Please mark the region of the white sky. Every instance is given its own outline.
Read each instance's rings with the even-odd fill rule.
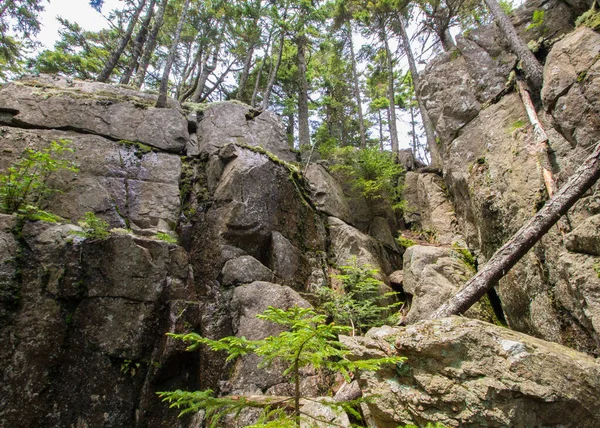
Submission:
[[[108,26],[103,16],[91,7],[88,0],[50,0],[50,4],[46,4],[46,9],[41,16],[42,29],[38,36],[38,40],[43,43],[45,48],[52,48],[55,42],[58,38],[58,32],[60,25],[56,19],[57,15],[75,22],[76,22],[86,30],[97,31]],[[122,0],[106,0],[102,10],[105,15],[110,11],[121,6]]]

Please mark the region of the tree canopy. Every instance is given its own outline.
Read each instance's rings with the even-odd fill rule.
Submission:
[[[290,145],[326,154],[339,147],[377,147],[395,152],[401,147],[411,147],[419,159],[428,164],[436,134],[415,88],[419,86],[418,58],[429,53],[456,49],[451,31],[467,30],[495,19],[504,26],[508,20],[485,0],[420,0],[412,2],[401,0],[210,0],[124,0],[120,9],[107,11],[103,0],[88,0],[89,5],[106,16],[110,24],[102,31],[89,31],[76,23],[60,18],[60,37],[53,47],[26,59],[25,52],[34,52],[36,35],[40,28],[39,15],[44,8],[45,0],[7,0],[0,5],[0,78],[6,80],[22,71],[26,60],[30,71],[57,73],[78,78],[125,84],[140,89],[159,92],[161,107],[167,95],[184,102],[198,103],[234,99],[253,105],[257,109],[271,108],[285,119]],[[539,81],[539,66],[532,55],[518,51],[533,84]]]

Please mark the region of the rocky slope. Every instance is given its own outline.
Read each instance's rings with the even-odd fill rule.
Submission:
[[[289,394],[290,386],[279,370],[258,370],[252,356],[227,364],[223,355],[205,352],[186,353],[182,344],[164,336],[166,332],[194,331],[211,338],[233,335],[260,338],[276,332],[271,325],[254,317],[268,307],[310,306],[315,291],[330,284],[330,272],[353,257],[378,268],[385,284],[404,292],[410,307],[401,326],[373,330],[364,338],[346,338],[356,358],[384,354],[408,356],[408,362],[373,374],[357,373],[362,392],[382,395],[363,409],[368,426],[381,427],[439,422],[449,426],[594,426],[600,419],[597,403],[600,304],[597,268],[600,260],[598,192],[587,194],[569,214],[563,234],[553,229],[489,295],[463,317],[421,322],[472,275],[476,266],[464,249],[469,248],[482,264],[545,201],[536,161],[533,134],[518,95],[504,88],[515,61],[492,25],[457,40],[459,52],[438,58],[425,71],[421,89],[440,138],[438,173],[415,170],[415,161],[406,156],[405,196],[409,209],[398,220],[389,206],[349,198],[351,192],[320,163],[298,168],[276,115],[233,102],[183,108],[172,100],[167,109],[154,109],[154,96],[121,87],[47,76],[27,77],[0,87],[0,171],[5,171],[27,147],[44,147],[53,140],[69,140],[75,152],[64,155],[79,165],[79,173],[62,172],[52,177],[52,186],[61,190],[46,200],[43,208],[64,218],[65,223],[46,223],[0,214],[0,427],[201,427],[201,414],[180,418],[156,397],[157,390],[212,388],[222,393]],[[551,138],[553,169],[560,186],[599,138],[598,51],[600,36],[586,27],[572,32],[572,19],[584,6],[552,0],[529,4],[523,14],[545,7],[547,31],[564,36],[548,51],[539,113]],[[104,240],[74,238],[77,220],[89,210],[121,231]],[[315,372],[305,372],[301,387],[307,397],[331,394],[330,385]],[[415,229],[409,236],[422,238],[406,251],[394,239],[400,227]],[[178,238],[177,245],[156,239],[158,231]],[[528,20],[517,15],[522,34],[534,38],[543,35],[524,32]],[[254,416],[251,411],[229,426],[242,426]]]

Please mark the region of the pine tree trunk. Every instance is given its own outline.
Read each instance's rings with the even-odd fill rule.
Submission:
[[[361,148],[366,148],[366,134],[365,130],[363,113],[362,108],[362,101],[360,91],[360,87],[357,69],[356,62],[354,47],[352,30],[351,24],[352,23],[348,22],[346,31],[349,42],[350,51],[351,59],[354,91],[357,104],[357,108],[359,121],[360,145]]]
[[[307,68],[305,52],[307,41],[306,36],[302,35],[297,38],[297,47],[298,51],[297,55],[298,67],[299,90],[298,99],[298,118],[299,140],[299,147],[310,146],[309,110],[308,105],[308,83],[306,74]]]
[[[522,66],[526,76],[536,90],[540,90],[543,83],[543,68],[530,50],[527,45],[518,35],[509,17],[505,14],[496,0],[483,0],[494,16],[496,23],[501,30],[504,36],[508,42],[512,50],[517,56],[521,60]]]
[[[279,68],[281,64],[284,46],[285,38],[285,31],[281,30],[278,53],[277,54],[277,60],[274,67],[272,68],[270,73],[269,78],[261,105],[261,110],[268,110],[270,96]]]
[[[202,61],[204,46],[203,44],[199,44],[194,60],[195,63],[191,70],[191,73],[195,73],[190,86],[179,98],[179,102],[182,103],[186,101],[189,97],[193,95],[198,85],[200,77],[202,73],[203,69],[203,65]]]
[[[207,63],[209,58],[208,55],[202,67],[202,71],[195,89],[193,93],[191,101],[195,103],[199,103],[202,98],[206,84],[209,76],[216,68],[217,63],[220,50],[220,40],[214,48],[212,55],[211,64]]]
[[[427,144],[429,152],[431,153],[432,165],[435,166],[439,165],[441,161],[440,155],[437,149],[434,127],[422,100],[418,92],[420,81],[420,77],[416,66],[416,62],[410,45],[410,41],[402,17],[398,15],[398,19],[401,39],[408,61],[418,106],[426,136]]]
[[[442,45],[444,52],[450,52],[455,49],[456,49],[456,46],[448,28],[445,28],[438,36]]]
[[[178,45],[180,40],[183,27],[187,18],[187,14],[190,2],[190,0],[186,0],[184,2],[170,50],[168,55],[161,80],[158,99],[156,104],[156,108],[165,108],[167,104],[167,95],[169,78],[172,66],[174,62]]]
[[[246,58],[240,79],[239,85],[237,91],[236,99],[241,101],[245,101],[244,97],[246,89],[246,85],[249,77],[254,51],[254,44],[248,50]]]
[[[131,57],[120,79],[120,84],[128,85],[131,78],[138,65],[148,34],[148,30],[154,13],[154,7],[157,0],[150,0],[147,13],[141,23],[141,27],[134,40]]]
[[[106,82],[112,73],[131,38],[139,17],[145,5],[146,0],[140,0],[140,2],[129,22],[128,26],[125,32],[122,36],[116,49],[112,53],[103,69],[99,74],[96,80],[99,82]]]
[[[596,182],[600,177],[600,142],[595,148],[594,152],[552,198],[545,204],[543,208],[520,229],[513,237],[496,252],[477,274],[468,281],[451,299],[435,311],[431,318],[437,318],[464,313],[503,277],[550,229]]]
[[[156,47],[157,43],[158,34],[163,24],[165,12],[168,0],[161,0],[155,19],[154,23],[148,37],[141,60],[140,60],[136,74],[132,84],[133,87],[140,89],[145,79],[146,73],[152,56]]]
[[[386,34],[385,33],[385,29],[382,24],[380,31],[380,35],[385,47],[388,70],[388,88],[389,110],[389,126],[391,149],[394,154],[398,153],[399,147],[396,121],[395,98],[394,75],[393,62],[391,52]]]

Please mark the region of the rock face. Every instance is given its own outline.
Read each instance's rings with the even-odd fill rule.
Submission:
[[[581,27],[568,37],[557,43],[550,52],[544,71],[544,87],[542,93],[542,97],[546,110],[551,113],[561,134],[574,146],[578,146],[584,150],[596,144],[600,136],[600,108],[598,104],[598,99],[600,95],[600,81],[598,75],[600,68],[599,56],[600,52],[600,35],[587,27]]]
[[[371,330],[366,337],[343,338],[343,342],[351,349],[356,359],[388,355],[400,355],[408,358],[403,364],[373,373],[359,373],[359,382],[364,394],[377,396],[368,406],[375,426],[382,428],[394,428],[398,425],[436,423],[454,427],[500,427],[563,426],[567,427],[594,426],[600,423],[600,412],[597,405],[597,397],[600,392],[600,365],[594,358],[571,349],[476,320],[453,317],[419,323],[405,328],[384,327]]]
[[[351,223],[352,219],[351,210],[341,187],[337,182],[326,170],[323,166],[311,162],[306,169],[305,176],[310,186],[312,197],[316,204],[317,209],[330,216],[336,217],[347,223]]]
[[[493,26],[479,29],[456,41],[460,55],[446,55],[431,63],[424,72],[421,93],[425,98],[440,137],[440,164],[460,234],[481,265],[528,220],[547,199],[537,164],[536,142],[519,94],[510,92],[500,97],[501,82],[513,61],[500,40]],[[570,212],[563,228],[565,238],[555,227],[501,280],[496,288],[506,320],[511,328],[598,355],[600,343],[594,320],[597,316],[594,302],[597,286],[593,268],[595,262],[597,229],[594,217],[600,214],[597,189],[582,198]],[[543,107],[538,113],[550,140],[552,168],[559,187],[580,165],[599,138],[597,76],[599,35],[587,28],[580,28],[565,36],[552,47],[546,59],[542,95]],[[536,5],[548,14],[544,21],[546,32],[567,33],[571,29],[565,17],[573,16],[563,3],[550,8],[551,2]],[[519,11],[514,20],[522,37],[536,39],[534,32],[524,30],[530,20]],[[421,206],[418,177],[411,177],[411,205]],[[405,221],[416,224],[422,220],[419,210],[406,216]],[[575,260],[588,268],[579,274],[574,267]],[[459,81],[463,86],[453,87]]]
[[[456,293],[461,286],[475,274],[475,268],[454,248],[416,245],[408,248],[403,257],[404,261],[402,282],[404,292],[411,296],[410,310],[407,315],[405,321],[410,324],[427,318],[440,306]],[[486,307],[480,304],[475,305],[464,314],[469,317],[481,319],[487,321],[492,321],[494,317],[488,302]]]
[[[181,171],[181,161],[178,155],[160,152],[146,151],[135,145],[118,143],[99,136],[63,131],[19,129],[6,126],[0,128],[2,133],[0,167],[1,171],[13,163],[26,147],[44,148],[52,141],[67,140],[74,153],[64,153],[63,158],[71,160],[79,167],[79,172],[75,174],[65,172],[52,177],[51,187],[61,189],[61,193],[52,196],[43,208],[60,216],[74,221],[81,218],[86,211],[94,212],[107,221],[114,227],[129,228],[147,234],[154,234],[158,231],[166,232],[174,229],[177,223],[180,209],[179,178]]]
[[[393,266],[397,266],[400,253],[396,251],[390,251],[386,250],[383,244],[372,237],[363,233],[351,226],[334,217],[329,217],[328,221],[331,243],[331,248],[335,256],[334,262],[338,265],[347,265],[355,258],[359,265],[369,265],[379,270],[382,274],[386,275],[391,273],[396,270]]]
[[[414,229],[426,231],[434,236],[436,242],[442,244],[450,244],[464,240],[458,231],[458,224],[453,206],[449,199],[448,191],[442,178],[436,174],[408,172],[405,178],[405,188],[403,196],[406,201],[407,207],[404,211],[404,222]]]
[[[186,119],[174,102],[170,102],[169,108],[157,109],[153,107],[156,97],[135,91],[117,87],[107,84],[81,82],[59,77],[40,76],[33,78],[27,78],[6,85],[0,91],[0,123],[19,126],[38,128],[71,129],[87,133],[92,133],[116,140],[126,140],[144,144],[170,152],[178,153],[182,151],[189,137]]]
[[[93,426],[105,424],[131,427],[131,417],[137,402],[151,399],[156,386],[146,383],[150,377],[160,382],[161,369],[169,370],[168,360],[175,354],[163,346],[162,333],[173,327],[160,322],[161,314],[186,310],[192,312],[191,295],[184,291],[189,279],[188,258],[183,249],[163,242],[117,235],[105,241],[85,241],[80,244],[72,244],[72,225],[53,225],[40,222],[23,224],[16,247],[16,254],[9,260],[20,273],[14,285],[11,301],[5,293],[10,290],[2,283],[2,326],[0,333],[3,345],[0,355],[3,381],[0,414],[4,423],[15,426]],[[139,417],[146,422],[153,412],[145,407]],[[3,242],[3,251],[15,250],[15,243]]]
[[[259,112],[247,105],[237,102],[221,102],[212,104],[202,111],[197,113],[198,127],[198,142],[200,151],[210,154],[214,154],[221,148],[231,143],[262,148],[272,153],[279,158],[286,161],[295,161],[296,157],[287,144],[285,132],[283,125],[277,118],[275,114],[269,111]]]

